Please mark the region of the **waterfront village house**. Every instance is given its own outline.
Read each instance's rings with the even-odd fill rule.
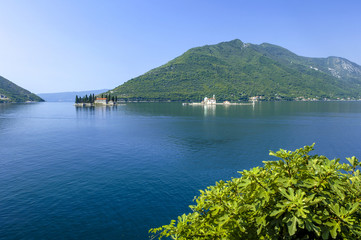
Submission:
[[[102,104],[106,105],[107,103],[107,98],[95,98],[97,99],[93,102],[96,104]]]
[[[262,100],[265,98],[262,96],[253,96],[255,97],[251,97],[250,96],[249,101],[257,101]]]
[[[216,104],[216,99],[214,94],[212,98],[207,98],[206,96],[202,102],[203,104],[207,105],[211,105]]]
[[[0,95],[0,99],[8,99],[5,95],[1,94]]]

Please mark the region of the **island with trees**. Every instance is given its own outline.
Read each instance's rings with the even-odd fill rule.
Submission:
[[[81,97],[77,95],[76,95],[75,99],[75,103],[74,105],[78,107],[85,107],[104,106],[113,106],[118,104],[118,97],[113,95],[113,96],[109,94],[102,94],[99,96],[95,96],[94,94],[91,94]]]

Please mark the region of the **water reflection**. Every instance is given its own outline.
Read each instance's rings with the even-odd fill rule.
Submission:
[[[118,110],[118,106],[114,105],[116,106],[99,106],[93,107],[95,106],[89,107],[75,107],[77,117],[82,117],[80,118],[87,117],[108,117],[113,114],[113,112],[119,111]]]
[[[204,116],[215,116],[216,114],[216,105],[203,105]]]

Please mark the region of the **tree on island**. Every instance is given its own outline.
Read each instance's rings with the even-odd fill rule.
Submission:
[[[83,97],[79,97],[77,94],[75,98],[75,103],[91,103],[91,104],[95,102],[95,98],[96,99],[94,94],[93,94],[88,95],[90,96],[86,95]]]
[[[169,237],[180,240],[191,239],[223,239],[227,240],[246,239],[338,239],[361,239],[361,212],[360,208],[361,196],[361,184],[360,163],[355,157],[347,158],[349,164],[341,164],[338,159],[330,160],[324,156],[314,155],[309,155],[314,145],[293,151],[281,150],[275,153],[271,151],[270,155],[281,159],[277,161],[265,161],[263,167],[258,167],[240,172],[242,176],[226,182],[221,181],[201,192],[200,196],[195,198],[196,205],[190,206],[192,213],[184,214],[166,225],[150,230],[154,238],[160,238]]]

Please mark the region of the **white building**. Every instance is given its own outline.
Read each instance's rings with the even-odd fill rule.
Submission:
[[[6,96],[2,94],[0,94],[0,99],[8,100],[7,96]]]
[[[264,100],[264,96],[252,96],[254,97],[250,97],[249,100],[250,101],[255,101]]]
[[[207,105],[211,105],[216,104],[216,99],[214,94],[212,98],[207,98],[206,96],[202,102],[203,104]]]

